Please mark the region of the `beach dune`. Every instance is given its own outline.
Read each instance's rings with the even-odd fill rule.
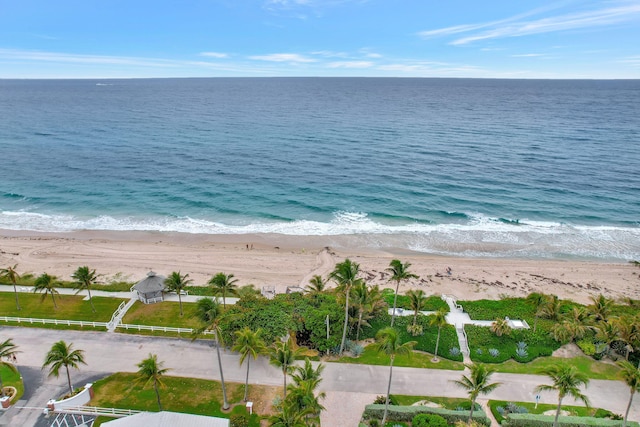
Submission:
[[[385,270],[394,257],[411,263],[411,271],[420,276],[402,287],[403,291],[419,287],[429,294],[451,294],[460,299],[496,299],[502,296],[525,296],[531,292],[545,292],[584,303],[589,303],[589,296],[601,294],[618,299],[626,297],[640,299],[640,268],[628,263],[612,263],[554,260],[444,257],[393,249],[371,249],[356,236],[292,236],[261,234],[223,235],[147,232],[84,231],[65,233],[44,233],[2,230],[0,234],[0,266],[18,265],[17,272],[38,275],[45,271],[67,281],[78,266],[87,265],[97,270],[103,282],[119,280],[136,281],[144,277],[150,269],[165,275],[175,270],[190,275],[196,285],[205,285],[211,276],[218,272],[233,273],[241,285],[253,284],[258,288],[273,286],[278,293],[285,292],[287,286],[305,286],[314,274],[327,277],[336,263],[348,258],[360,264],[362,274],[368,283],[388,287],[395,287]]]

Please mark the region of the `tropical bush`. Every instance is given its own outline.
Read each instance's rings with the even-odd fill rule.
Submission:
[[[442,416],[434,414],[418,414],[413,418],[412,423],[412,427],[447,427],[448,423]]]
[[[460,420],[466,421],[469,415],[468,411],[458,411],[439,408],[435,408],[424,406],[390,406],[388,409],[388,420],[395,421],[410,422],[417,414],[437,414],[444,418],[448,423],[452,424]],[[377,405],[366,405],[363,418],[368,419],[381,419],[385,408],[385,404]],[[490,421],[483,411],[480,410],[473,413],[473,420],[485,426],[490,426]]]
[[[553,426],[554,416],[534,414],[509,414],[506,419],[502,422],[502,426],[509,427],[549,427]],[[623,425],[623,421],[619,420],[613,420],[604,418],[582,417],[560,416],[558,423],[558,427],[618,427]],[[640,425],[636,422],[627,421],[627,427],[639,427]]]

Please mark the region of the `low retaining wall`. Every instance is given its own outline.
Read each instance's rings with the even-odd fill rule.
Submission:
[[[93,397],[93,392],[92,383],[85,384],[84,390],[77,394],[67,399],[57,401],[52,399],[47,402],[47,409],[51,412],[58,410],[82,406],[86,405]]]

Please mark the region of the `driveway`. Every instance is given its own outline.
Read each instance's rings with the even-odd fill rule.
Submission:
[[[152,353],[165,363],[165,367],[171,368],[170,375],[210,379],[219,379],[214,349],[209,342],[109,333],[10,327],[0,327],[0,341],[12,337],[22,352],[19,356],[19,368],[40,368],[45,355],[55,341],[62,340],[74,344],[74,348],[83,349],[88,366],[82,367],[80,372],[137,372],[136,364]],[[340,418],[342,414],[361,411],[362,401],[366,401],[369,397],[386,393],[389,367],[379,366],[327,363],[320,388],[330,396],[325,403],[328,416]],[[466,397],[465,391],[458,388],[450,381],[461,377],[461,371],[454,371],[408,368],[394,368],[392,393],[414,395],[427,395],[453,397]],[[548,382],[547,376],[512,374],[494,374],[492,379],[503,384],[488,396],[494,399],[514,401],[535,401],[534,387]],[[586,392],[593,404],[623,415],[629,396],[628,387],[620,381],[592,380]],[[250,381],[254,383],[279,386],[282,380],[279,370],[271,366],[265,357],[252,363]],[[239,365],[238,355],[227,350],[222,354],[225,380],[244,383],[246,369]],[[635,401],[629,418],[637,421],[640,416],[640,402]],[[556,403],[556,395],[549,393],[541,393],[541,403]],[[29,400],[35,406],[44,406],[51,393],[42,392],[42,402]],[[53,387],[65,383],[62,378],[43,380],[45,384],[49,384]],[[80,380],[80,374],[76,371],[71,374],[75,382]],[[355,393],[352,407],[349,393]],[[350,421],[343,427],[351,427]]]

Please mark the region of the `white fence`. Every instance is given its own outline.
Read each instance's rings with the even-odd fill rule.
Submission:
[[[0,316],[0,321],[7,322],[23,323],[38,324],[45,324],[62,325],[71,326],[92,327],[96,328],[101,327],[107,328],[107,322],[79,321],[71,320],[49,319],[28,318],[14,317]]]
[[[173,332],[178,333],[182,333],[193,334],[195,331],[191,328],[182,328],[159,326],[142,325],[134,324],[119,324],[116,328],[122,328],[127,330],[148,331]],[[213,332],[209,331],[204,331],[203,334],[208,335],[213,335]]]
[[[60,410],[56,410],[57,413],[80,414],[98,416],[108,416],[116,418],[124,417],[137,414],[145,411],[140,411],[128,409],[106,408],[90,406],[77,406],[75,407],[68,407]]]

